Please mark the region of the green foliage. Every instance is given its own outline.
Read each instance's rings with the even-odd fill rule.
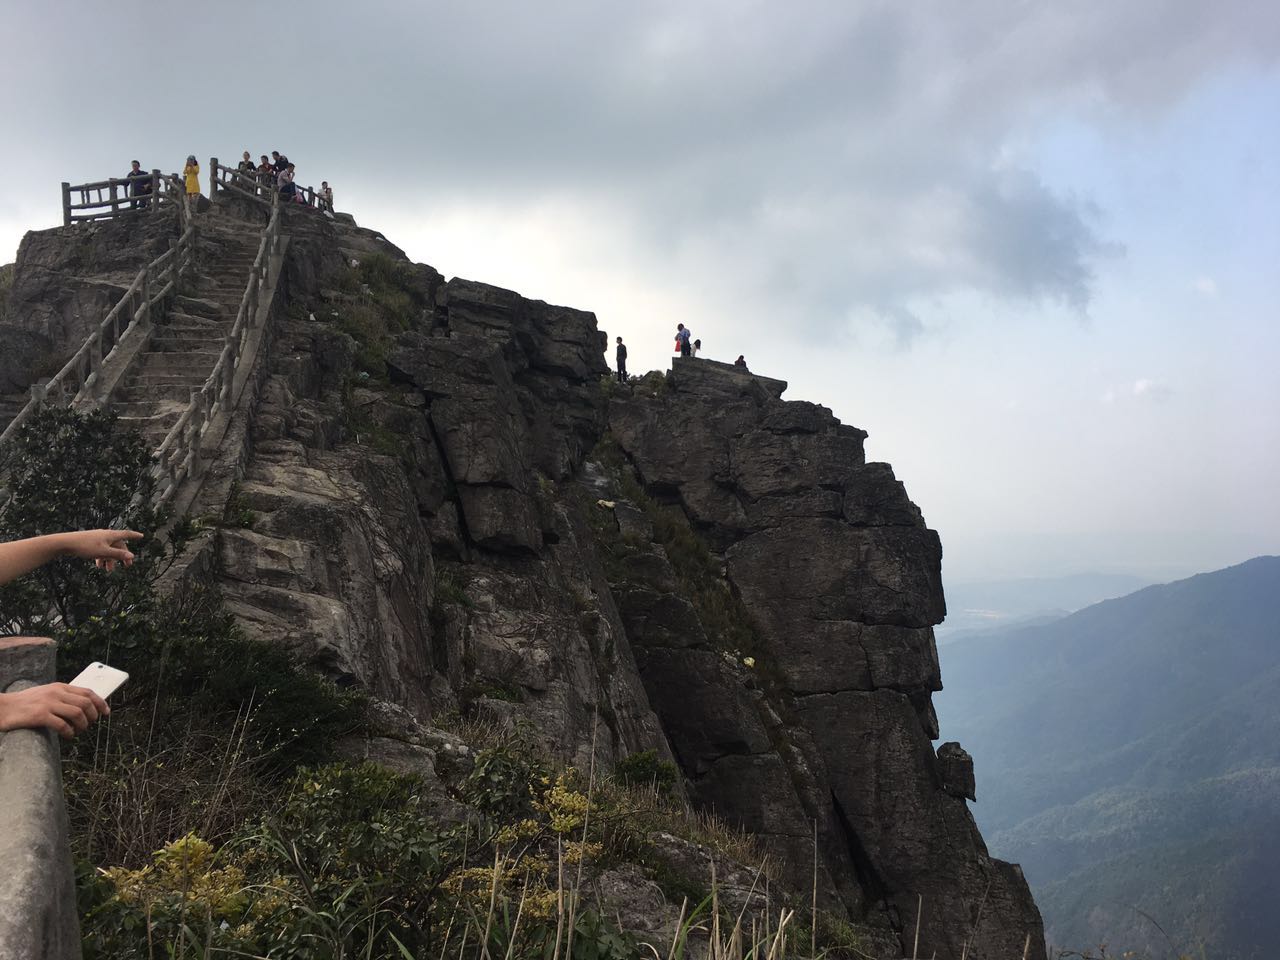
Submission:
[[[521,743],[490,748],[477,753],[474,767],[463,786],[462,794],[464,801],[499,822],[517,821],[532,815],[534,798],[532,784],[538,777],[545,775],[545,769],[532,752]]]
[[[722,574],[721,564],[694,531],[683,511],[678,506],[657,503],[642,487],[624,453],[610,434],[605,434],[590,455],[607,469],[621,497],[642,509],[654,529],[654,541],[662,547],[688,600],[692,603],[705,632],[718,649],[737,660],[762,659],[762,646],[757,630],[745,606]],[[613,583],[626,577],[625,559],[631,554],[648,548],[648,544],[622,537],[611,519],[600,510],[591,508],[588,514],[598,543],[604,548],[606,572]]]
[[[674,764],[658,757],[656,750],[652,749],[632,754],[617,763],[614,769],[614,776],[621,782],[637,786],[651,787],[659,794],[669,794],[677,783],[678,772]]]
[[[436,603],[442,605],[458,605],[468,609],[474,608],[474,603],[465,591],[465,586],[460,582],[457,574],[450,570],[441,570],[437,576],[435,585],[434,598]]]
[[[415,328],[419,318],[432,307],[425,302],[424,293],[413,281],[414,265],[381,254],[370,254],[355,268],[343,268],[334,279],[335,285],[349,294],[349,302],[337,309],[338,327],[357,342],[356,368],[376,382],[385,382],[387,378],[386,358],[394,338],[403,332]]]
[[[230,489],[223,513],[223,525],[234,528],[251,529],[256,521],[256,516],[238,482],[233,482]]]
[[[133,566],[108,573],[77,559],[57,559],[28,576],[0,587],[0,628],[6,633],[55,635],[63,628],[81,628],[104,619],[113,623],[149,605],[152,585],[185,545],[186,528],[179,527],[165,542],[154,536],[169,518],[150,507],[155,485],[152,457],[140,434],[118,429],[115,416],[104,412],[82,415],[64,407],[45,406],[21,427],[4,453],[11,497],[0,509],[0,538],[17,539],[67,530],[124,527],[144,533],[146,537],[131,547],[137,558]]]
[[[546,886],[552,864],[540,855],[512,858],[501,852],[502,845],[565,833],[580,826],[586,798],[565,780],[535,776],[524,785],[530,800],[521,810],[537,819],[485,840],[470,831],[436,829],[422,781],[368,764],[340,764],[300,771],[279,809],[219,848],[191,834],[167,845],[137,869],[117,868],[81,877],[86,960],[137,960],[191,950],[195,956],[267,956],[283,960],[441,956],[472,960],[487,956],[543,960],[553,953],[557,928],[566,933],[565,898]],[[595,911],[581,910],[575,918],[572,957],[582,960],[620,960],[638,955],[635,943]]]
[[[67,797],[77,851],[107,864],[132,863],[161,844],[197,827],[218,840],[235,828],[247,805],[274,791],[297,765],[327,759],[336,737],[360,726],[364,702],[301,667],[284,648],[243,637],[214,593],[192,589],[161,597],[156,582],[196,532],[185,520],[164,528],[170,517],[151,508],[153,460],[137,433],[122,431],[111,415],[46,407],[23,426],[10,451],[12,497],[0,512],[0,531],[12,538],[67,529],[129,526],[145,535],[133,548],[137,562],[108,573],[83,560],[56,561],[7,586],[0,596],[9,630],[43,634],[58,639],[59,675],[68,680],[89,661],[102,660],[127,671],[131,679],[114,697],[109,737],[81,737],[64,747]],[[244,509],[232,496],[232,517]]]

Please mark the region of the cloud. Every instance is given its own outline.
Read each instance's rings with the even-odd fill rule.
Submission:
[[[1202,275],[1196,278],[1192,285],[1192,290],[1207,298],[1212,298],[1218,295],[1219,289],[1216,281],[1211,277]]]
[[[1043,117],[1067,111],[1111,121],[1174,102],[1204,76],[1234,62],[1276,59],[1280,18],[1250,0],[1226,0],[1210,9],[1194,0],[1137,0],[1126,4],[977,1],[960,5],[820,0],[784,8],[765,0],[599,4],[589,0],[451,5],[311,3],[305,15],[331,43],[282,45],[268,34],[245,35],[238,12],[261,13],[256,2],[225,2],[214,17],[193,9],[181,48],[134,44],[133,26],[149,6],[125,0],[98,43],[47,73],[48,51],[60,48],[71,12],[30,7],[0,51],[0,82],[25,93],[8,124],[14,144],[31,144],[5,157],[7,182],[57,156],[70,179],[97,179],[106,160],[91,152],[183,156],[198,145],[225,155],[279,148],[302,163],[303,179],[326,177],[349,197],[398,192],[406,217],[443,208],[591,208],[641,269],[694,278],[708,291],[734,291],[744,322],[769,322],[782,311],[810,336],[840,335],[859,317],[892,324],[900,347],[920,338],[922,305],[957,295],[983,295],[1033,308],[1046,303],[1087,311],[1100,267],[1122,248],[1107,235],[1105,211],[1048,187],[1011,144],[1031,139]],[[166,118],[161,140],[138,147],[136,128],[99,113],[61,123],[67,108],[103,69],[120,89],[146,88],[154,116]],[[227,88],[209,87],[223,109],[191,112],[186,77],[259,78],[279,94],[274,110],[249,109]],[[589,264],[594,243],[583,238],[579,258]],[[50,77],[33,89],[21,79],[30,74]],[[562,229],[550,216],[543,230]]]
[[[1172,394],[1171,388],[1164,384],[1147,378],[1139,378],[1133,382],[1130,392],[1133,397],[1161,402],[1169,398]]]

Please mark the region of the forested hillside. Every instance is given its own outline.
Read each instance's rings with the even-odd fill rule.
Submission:
[[[937,698],[943,726],[975,756],[979,799],[973,808],[995,854],[1021,863],[1041,905],[1051,942],[1060,946],[1169,947],[1155,920],[1180,948],[1204,943],[1214,960],[1272,957],[1280,932],[1280,920],[1270,907],[1280,874],[1277,833],[1280,822],[1280,704],[1274,695],[1280,672],[1280,557],[1260,557],[1237,566],[1110,600],[1049,624],[972,637],[940,651],[947,690]]]

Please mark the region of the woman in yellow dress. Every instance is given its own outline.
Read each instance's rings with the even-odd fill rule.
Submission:
[[[200,167],[194,155],[189,155],[184,169],[185,185],[185,191],[188,204],[194,204],[194,198],[198,196],[200,191],[199,177],[200,173]]]

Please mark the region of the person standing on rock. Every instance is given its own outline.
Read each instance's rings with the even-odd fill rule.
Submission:
[[[682,357],[691,357],[691,352],[690,331],[685,327],[683,323],[677,323],[676,344]]]
[[[743,369],[747,369],[747,365],[743,355],[739,355],[739,356],[734,363],[735,366]]]
[[[701,341],[699,339],[693,341],[691,352],[691,356],[696,358],[699,354],[701,350]]]
[[[140,161],[134,160],[131,164],[131,169],[125,177],[130,181],[129,188],[130,195],[134,198],[131,203],[132,209],[146,209],[149,204],[148,197],[152,190],[150,178],[152,174],[141,169]]]
[[[322,181],[321,188],[318,194],[319,208],[324,212],[332,213],[334,209],[333,204],[333,191],[326,181]]]
[[[621,336],[616,337],[616,358],[617,378],[620,383],[625,383],[628,378],[626,367],[627,349]]]
[[[185,180],[185,193],[190,212],[194,212],[195,202],[200,193],[200,167],[194,155],[189,155],[183,172]]]
[[[238,171],[246,177],[252,179],[256,172],[256,165],[252,162],[250,151],[244,151],[241,160],[237,166]]]

